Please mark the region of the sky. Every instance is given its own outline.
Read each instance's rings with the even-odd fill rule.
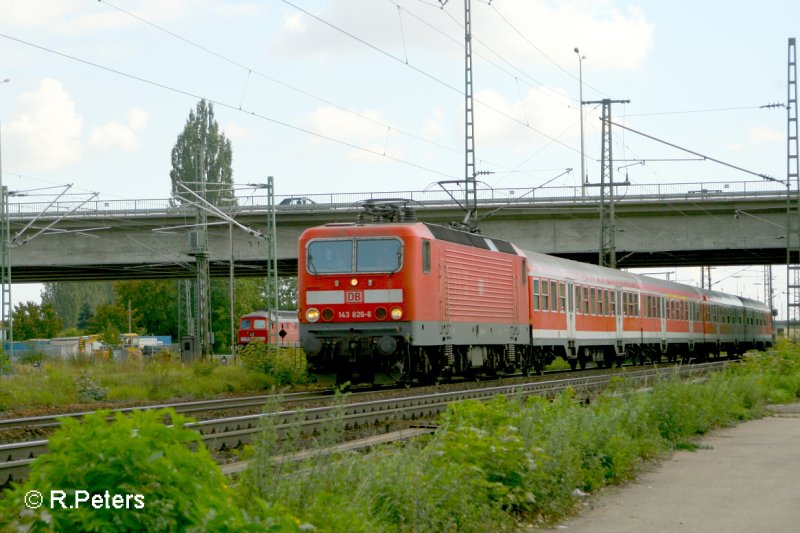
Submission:
[[[69,192],[109,199],[168,198],[171,148],[200,97],[213,103],[217,122],[232,143],[235,183],[261,182],[273,175],[278,196],[324,193],[418,191],[464,177],[464,0],[341,0],[0,0],[0,83],[0,107],[3,185],[20,192],[73,184]],[[759,174],[786,179],[786,109],[761,105],[787,102],[787,39],[800,31],[800,3],[787,0],[744,1],[472,0],[475,165],[487,187],[580,186],[580,80],[586,102],[606,98],[631,101],[611,106],[615,122],[744,169],[738,170],[693,157],[630,131],[614,129],[615,172],[638,185],[763,181]],[[716,288],[763,299],[762,268],[715,269]],[[590,184],[600,179],[600,107],[584,106],[586,171]],[[14,285],[14,301],[38,300],[39,285]],[[682,269],[669,276],[688,283],[699,281],[699,269]],[[777,288],[785,287],[781,267],[775,267]],[[620,166],[632,159],[645,159],[647,163]]]

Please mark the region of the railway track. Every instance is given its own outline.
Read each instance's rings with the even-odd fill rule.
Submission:
[[[252,409],[260,409],[273,400],[285,404],[298,404],[329,400],[335,396],[335,390],[329,389],[316,391],[307,391],[291,393],[282,393],[220,399],[158,404],[110,409],[110,414],[131,412],[135,410],[148,410],[170,408],[181,414],[191,414],[229,410]],[[60,425],[59,419],[80,419],[94,411],[75,412],[28,417],[6,418],[0,418],[0,432],[13,429],[52,429]],[[348,398],[357,398],[363,395],[378,394],[385,393],[403,388],[403,386],[362,389],[356,389],[348,394]],[[546,373],[546,375],[557,375],[574,372],[570,370],[555,370]],[[505,379],[521,378],[522,374],[508,375],[498,381]]]
[[[283,402],[295,402],[300,403],[318,400],[333,396],[334,390],[321,390],[304,392],[264,395],[186,402],[159,404],[110,409],[111,414],[131,412],[135,410],[149,410],[171,408],[182,414],[261,407],[273,400],[279,400]],[[94,411],[77,412],[38,416],[34,417],[0,418],[0,431],[19,428],[54,428],[60,425],[58,419],[80,419]]]
[[[200,433],[207,448],[214,450],[232,449],[253,442],[262,429],[263,422],[268,422],[279,436],[286,436],[289,432],[309,435],[320,431],[328,424],[342,424],[346,430],[399,420],[414,420],[429,419],[444,411],[449,404],[469,399],[487,400],[498,395],[517,397],[536,395],[549,397],[571,388],[582,394],[593,394],[609,385],[612,379],[622,377],[626,383],[638,386],[647,384],[658,378],[677,374],[683,377],[704,374],[724,368],[727,362],[722,361],[693,365],[673,366],[651,369],[627,370],[587,376],[433,393],[332,405],[199,421],[186,424]],[[48,440],[40,440],[0,445],[0,485],[25,478],[29,464],[38,456],[46,452]]]

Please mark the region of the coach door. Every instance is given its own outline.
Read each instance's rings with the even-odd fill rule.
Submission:
[[[575,302],[574,281],[567,279],[567,311],[566,309],[567,316],[567,339],[575,339]]]
[[[613,291],[615,303],[615,312],[614,310],[616,325],[616,338],[618,341],[623,339],[624,328],[623,319],[623,291],[619,290]]]

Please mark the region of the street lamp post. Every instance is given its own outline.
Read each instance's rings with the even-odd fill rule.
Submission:
[[[582,76],[582,61],[586,57],[581,55],[578,47],[574,47],[574,52],[578,55],[579,65],[579,91],[580,129],[581,142],[580,145],[581,169],[580,179],[581,181],[581,190],[582,196],[585,196],[586,179],[585,168],[584,135],[584,125],[583,104],[582,87],[583,89]]]

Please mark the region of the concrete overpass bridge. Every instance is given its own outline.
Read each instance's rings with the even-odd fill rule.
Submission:
[[[619,267],[786,264],[787,192],[780,184],[759,181],[619,186],[616,193],[616,242]],[[171,206],[169,200],[127,200],[89,202],[44,233],[12,250],[12,281],[17,282],[175,278],[194,277],[194,257],[190,255],[187,234],[195,223],[195,208]],[[599,239],[599,196],[581,196],[580,187],[551,187],[534,189],[479,189],[479,224],[483,233],[512,241],[520,247],[586,262],[596,262]],[[374,193],[311,194],[300,197],[276,197],[276,219],[279,274],[292,275],[297,269],[297,239],[305,228],[329,222],[355,221],[359,201],[378,198],[409,198],[415,203],[419,220],[442,224],[463,219],[463,213],[450,194],[460,198],[458,191],[429,190]],[[234,226],[209,216],[209,250],[212,276],[227,276],[232,256],[237,276],[264,276],[266,271],[267,243]],[[231,211],[237,222],[264,232],[267,210],[265,197],[239,198],[239,206]],[[12,237],[36,217],[47,204],[23,202],[9,204]],[[76,206],[63,201],[49,208],[21,238],[21,242]]]

